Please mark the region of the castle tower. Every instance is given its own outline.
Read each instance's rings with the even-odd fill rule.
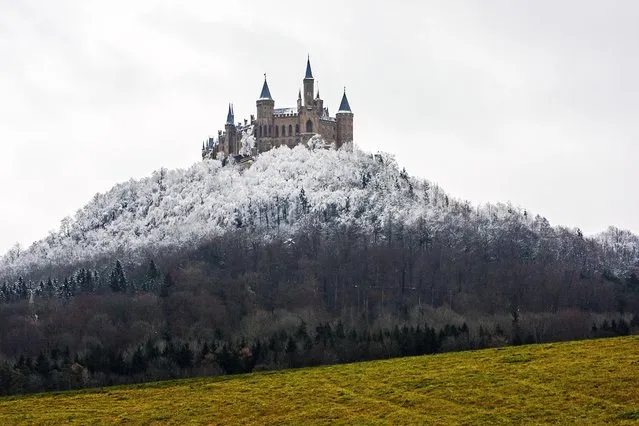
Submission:
[[[271,96],[265,75],[264,84],[259,98],[256,102],[257,108],[256,128],[255,134],[258,141],[258,151],[264,151],[272,148],[273,124],[273,119],[274,101]]]
[[[344,89],[343,95],[336,117],[337,125],[336,144],[337,148],[341,147],[345,143],[353,141],[353,115]]]
[[[306,73],[303,81],[304,99],[304,106],[307,108],[312,108],[313,106],[314,83],[314,79],[312,73],[310,63],[310,55],[307,60]]]
[[[229,105],[225,126],[226,138],[224,145],[224,150],[225,154],[230,155],[235,154],[237,149],[236,134],[236,128],[234,122],[234,113],[232,104]]]
[[[314,103],[315,103],[316,110],[319,116],[322,116],[323,114],[323,100],[320,98],[319,87],[316,95]]]

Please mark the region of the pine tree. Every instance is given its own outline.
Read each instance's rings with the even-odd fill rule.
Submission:
[[[304,214],[308,213],[310,209],[308,199],[303,188],[300,191],[299,197],[302,213]]]
[[[121,263],[117,259],[113,270],[110,275],[109,283],[110,287],[113,292],[126,292],[127,286],[127,282],[123,270]]]
[[[130,370],[132,374],[142,373],[147,370],[148,365],[148,361],[146,357],[144,352],[141,347],[138,347],[133,354],[131,360],[131,365]]]
[[[142,287],[142,291],[148,292],[153,291],[157,286],[157,281],[160,276],[159,272],[154,261],[155,260],[151,260],[148,267]]]
[[[5,303],[9,301],[9,289],[7,283],[3,283],[2,287],[0,289],[0,302],[1,302]]]
[[[68,301],[69,300],[73,297],[73,290],[68,278],[65,278],[61,289],[61,295],[64,299]]]
[[[90,271],[83,268],[79,270],[76,276],[76,281],[79,287],[80,291],[84,292],[89,293],[93,291],[93,282]]]
[[[29,290],[27,286],[25,281],[21,275],[18,280],[18,286],[17,284],[18,290],[18,295],[21,300],[27,300],[29,297]]]
[[[95,290],[94,285],[94,281],[93,276],[90,270],[86,270],[85,273],[85,290],[88,292],[92,292]]]
[[[174,360],[180,368],[187,368],[192,366],[194,355],[188,344],[184,343],[174,354]]]
[[[42,376],[46,378],[50,375],[51,365],[47,356],[41,352],[40,353],[36,360],[35,366],[35,370]]]
[[[52,280],[51,277],[49,277],[45,285],[45,293],[47,297],[51,298],[55,296],[55,288]]]
[[[160,291],[160,297],[165,298],[169,296],[172,290],[174,284],[171,276],[170,273],[167,273],[164,278]]]

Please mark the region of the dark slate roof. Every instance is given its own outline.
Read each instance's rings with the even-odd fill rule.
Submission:
[[[260,99],[267,99],[272,100],[272,99],[268,85],[265,76],[265,78],[262,90],[260,95]]]
[[[338,112],[347,112],[352,113],[347,97],[345,92],[345,90],[339,107]]]
[[[310,62],[310,55],[307,60],[307,64],[306,68],[305,79],[313,79]]]
[[[227,116],[226,124],[234,124],[234,115],[231,104],[229,104],[229,106]]]

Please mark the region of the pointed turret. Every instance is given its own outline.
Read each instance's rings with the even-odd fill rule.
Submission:
[[[307,60],[307,64],[306,68],[305,79],[313,79],[313,77],[310,62],[310,55],[308,55]]]
[[[232,104],[229,103],[228,111],[227,115],[226,124],[233,124],[234,122],[234,115],[232,107]]]
[[[273,123],[274,101],[272,98],[267,81],[266,74],[264,74],[264,81],[260,97],[256,102],[257,114],[255,122],[256,130],[255,136],[258,140],[258,151],[270,149],[270,141],[264,141],[263,139],[269,138],[270,139],[273,133]]]
[[[314,86],[314,80],[311,69],[310,60],[310,55],[307,59],[307,63],[305,76],[303,80],[304,96],[304,106],[308,108],[312,108],[314,104],[313,102]]]
[[[353,115],[344,89],[343,96],[337,113],[336,114],[337,127],[336,138],[336,145],[338,148],[347,143],[353,141]]]
[[[266,78],[266,74],[264,74],[264,82],[262,90],[260,95],[260,99],[265,99],[272,100],[272,99],[269,88],[267,82]]]
[[[338,111],[338,113],[342,112],[343,113],[352,113],[344,88],[344,91],[343,95]]]

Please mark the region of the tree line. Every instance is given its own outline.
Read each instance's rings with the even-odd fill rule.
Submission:
[[[454,233],[438,233],[419,221],[413,226],[387,221],[374,233],[365,232],[355,225],[327,227],[310,224],[293,236],[266,239],[239,224],[236,230],[181,252],[160,253],[141,265],[120,256],[91,264],[69,265],[51,270],[51,276],[37,282],[26,276],[0,285],[0,359],[1,393],[27,392],[135,382],[207,374],[222,374],[422,354],[515,344],[622,335],[636,332],[639,325],[639,280],[634,270],[621,274],[600,266],[601,252],[584,237],[566,230],[560,242],[540,242],[524,228],[514,225],[496,232],[489,245],[462,226]]]

